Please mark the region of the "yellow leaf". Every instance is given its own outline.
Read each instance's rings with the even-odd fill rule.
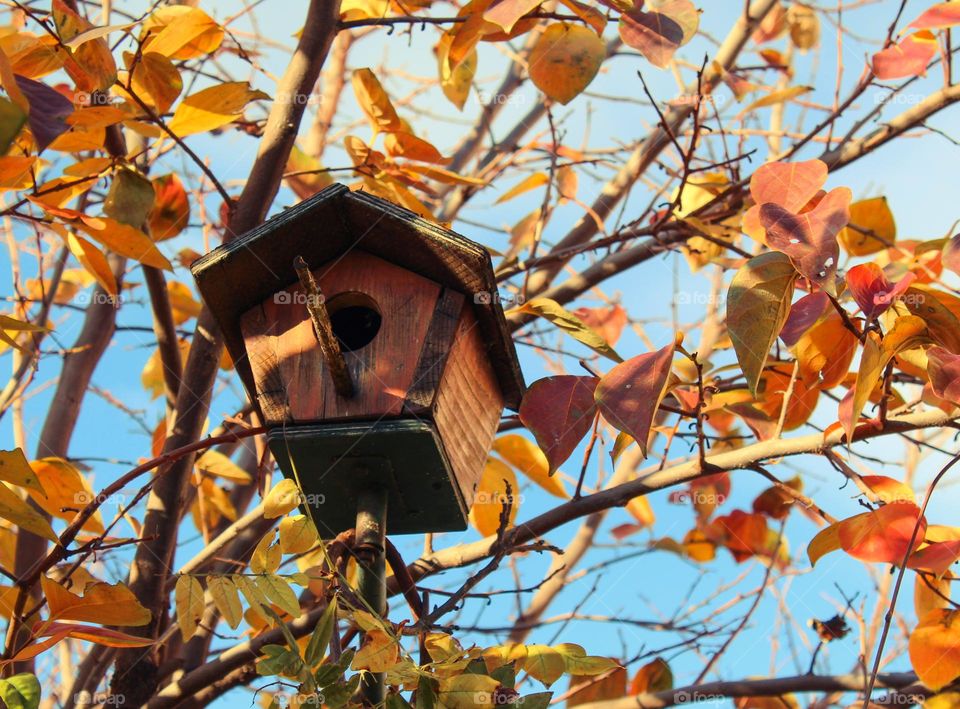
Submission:
[[[165,388],[164,373],[159,347],[151,355],[144,367],[141,373],[141,383],[153,400],[163,394]],[[190,346],[189,341],[182,339],[178,342],[181,362],[186,361]]]
[[[404,130],[404,126],[390,100],[379,81],[369,68],[355,70],[352,76],[352,85],[357,101],[370,123],[375,135],[380,132],[390,133]]]
[[[286,580],[271,573],[255,577],[255,582],[259,588],[270,601],[294,618],[298,618],[301,614],[299,602],[296,595]]]
[[[445,40],[449,36],[445,34],[438,47],[438,53],[440,80],[440,86],[446,98],[460,110],[462,110],[470,93],[477,67],[478,57],[476,49],[472,48],[463,60],[451,67],[449,59],[449,52],[450,42]]]
[[[40,481],[28,462],[21,448],[17,448],[11,451],[0,451],[0,480],[15,485],[32,490],[42,495],[46,494]]]
[[[83,219],[77,222],[76,226],[110,250],[146,265],[165,270],[172,270],[172,266],[165,256],[160,252],[152,240],[139,229],[109,218]]]
[[[500,204],[516,197],[524,193],[546,184],[550,181],[547,174],[539,172],[531,175],[526,178],[502,195],[496,200],[495,204]]]
[[[488,183],[478,178],[458,174],[442,168],[431,165],[405,164],[403,167],[403,172],[408,173],[415,173],[436,180],[445,184],[456,184],[472,186],[484,186]]]
[[[470,522],[481,535],[486,536],[496,534],[500,525],[500,517],[505,504],[510,503],[508,526],[512,524],[516,516],[518,505],[518,488],[515,473],[504,463],[494,458],[488,458],[469,515]],[[507,493],[508,484],[510,489],[509,497]]]
[[[449,709],[480,709],[493,706],[493,694],[499,685],[497,680],[487,676],[478,674],[461,674],[439,679],[439,699],[443,706]]]
[[[937,609],[925,616],[911,634],[909,640],[909,653],[912,665],[920,680],[931,689],[936,691],[947,685],[960,675],[960,611]]]
[[[567,104],[587,87],[595,77],[606,55],[606,46],[603,40],[593,31],[581,25],[559,22],[548,26],[538,40],[529,57],[529,75],[534,84],[549,97],[563,104]]]
[[[596,656],[588,656],[582,646],[571,643],[562,643],[554,647],[564,660],[566,673],[584,676],[596,676],[611,671],[621,666],[611,658]]]
[[[445,158],[434,145],[408,132],[398,131],[387,135],[384,144],[386,150],[389,155],[423,162],[444,164],[450,162],[450,158]]]
[[[246,82],[227,82],[200,91],[184,98],[177,107],[169,124],[171,130],[180,137],[213,130],[232,122],[241,115],[244,108],[249,102],[259,99],[269,99],[268,95],[258,90],[252,90]]]
[[[109,295],[116,297],[118,293],[117,283],[106,257],[94,244],[68,230],[64,229],[63,236],[69,250],[86,272],[93,276]]]
[[[774,91],[756,100],[740,111],[734,120],[739,120],[752,111],[759,108],[781,104],[794,99],[801,95],[812,91],[812,87],[804,86],[795,86],[784,89]]]
[[[2,156],[0,160],[0,189],[24,189],[33,185],[33,168],[36,162],[37,157],[17,156]]]
[[[653,525],[656,518],[649,501],[646,496],[640,496],[632,499],[626,504],[626,509],[637,521],[641,526],[648,527]]]
[[[498,453],[520,472],[551,494],[562,499],[568,499],[569,495],[558,476],[549,474],[549,465],[545,456],[538,446],[523,436],[516,434],[508,434],[497,438],[492,449]]]
[[[143,52],[156,52],[174,59],[190,59],[214,52],[221,45],[224,35],[223,29],[208,15],[198,8],[181,5],[171,5],[160,8],[150,15],[144,23],[140,40],[146,40],[142,48]]]
[[[311,519],[303,514],[290,517],[284,517],[281,521],[279,527],[279,540],[281,550],[285,553],[301,554],[308,551],[318,542],[318,533]]]
[[[208,450],[196,460],[195,466],[203,473],[242,484],[251,483],[251,475],[237,465],[225,455],[214,450]]]
[[[274,519],[285,515],[299,505],[301,501],[301,493],[295,482],[289,479],[284,479],[271,489],[264,500],[264,518],[269,519]]]
[[[821,558],[826,554],[841,548],[841,543],[838,524],[832,524],[822,530],[812,539],[807,548],[808,557],[812,566]]]
[[[548,687],[566,672],[566,661],[564,655],[556,649],[545,645],[528,645],[526,658],[523,664],[523,669],[532,677],[540,681]]]
[[[270,607],[270,602],[260,589],[247,577],[238,574],[231,577],[232,580],[237,588],[243,595],[246,599],[250,607],[249,610],[261,615],[266,612],[261,609]]]
[[[216,607],[232,629],[236,629],[242,619],[242,607],[237,587],[229,576],[207,576],[207,585]]]
[[[30,495],[34,502],[49,515],[69,521],[73,519],[77,512],[93,502],[96,496],[86,479],[75,467],[65,460],[53,457],[32,461],[31,466],[42,484],[44,493],[40,493],[30,490]],[[98,510],[86,520],[83,526],[84,531],[100,534],[104,532],[103,520]]]
[[[175,587],[175,603],[177,615],[177,622],[184,642],[188,641],[195,634],[205,609],[204,592],[202,587],[198,580],[192,576],[186,575],[180,575],[177,580]]]
[[[399,647],[397,641],[383,630],[377,629],[372,629],[365,632],[362,644],[354,657],[350,668],[354,670],[368,670],[372,672],[384,672],[393,667],[399,661]]]
[[[852,256],[862,256],[878,252],[894,245],[896,238],[896,227],[894,218],[885,197],[878,197],[855,202],[849,206],[850,215],[849,224],[840,231],[837,238],[846,251]]]
[[[260,540],[251,557],[250,564],[251,571],[255,574],[273,574],[279,567],[282,556],[282,552],[279,546],[273,544],[273,539],[276,534],[272,530]]]
[[[509,312],[514,313],[527,313],[544,318],[580,342],[596,352],[620,364],[623,360],[604,338],[575,315],[564,308],[555,301],[545,297],[534,297]]]
[[[100,582],[85,587],[82,597],[73,593],[54,581],[45,576],[41,576],[41,586],[49,608],[49,620],[71,620],[117,626],[143,626],[150,622],[152,615],[150,611],[141,604],[131,590],[121,583],[112,585]]]
[[[46,519],[27,503],[13,492],[5,485],[0,482],[0,517],[11,522],[20,528],[59,544],[59,539]]]

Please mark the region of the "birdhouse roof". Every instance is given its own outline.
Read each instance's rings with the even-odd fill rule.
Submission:
[[[497,286],[489,253],[480,245],[388,201],[335,184],[279,214],[254,229],[209,252],[190,267],[201,294],[224,334],[226,345],[249,392],[255,390],[252,371],[246,359],[240,324],[241,316],[251,308],[298,281],[292,262],[300,254],[313,269],[330,262],[355,249],[363,250],[466,295],[474,310],[507,407],[518,409],[525,385],[505,317],[496,297]]]

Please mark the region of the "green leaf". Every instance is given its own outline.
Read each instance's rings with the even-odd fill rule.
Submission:
[[[299,600],[285,579],[273,574],[256,576],[256,584],[268,599],[294,618],[298,618],[301,614]]]
[[[513,705],[521,709],[547,709],[553,696],[553,692],[539,692],[522,697]]]
[[[5,155],[22,128],[27,121],[27,114],[18,106],[7,98],[0,97],[0,155]]]
[[[332,636],[336,620],[337,606],[336,599],[332,598],[317,624],[311,636],[305,651],[304,658],[307,664],[312,667],[318,664],[322,659]]]
[[[537,297],[531,299],[513,311],[532,314],[544,318],[569,334],[574,338],[599,354],[619,363],[624,361],[609,344],[605,339],[576,316],[565,309],[555,301],[545,297]]]
[[[103,210],[106,215],[120,222],[138,229],[142,228],[154,204],[155,194],[153,186],[149,179],[131,169],[122,168],[117,171],[112,180],[109,191],[103,203]]]
[[[737,357],[752,394],[756,396],[757,388],[768,354],[788,316],[797,273],[787,255],[777,252],[768,252],[752,258],[737,271],[731,283],[727,298],[727,326]]]
[[[40,703],[41,693],[41,687],[37,677],[29,673],[20,673],[6,679],[0,679],[0,698],[8,709],[37,709]]]

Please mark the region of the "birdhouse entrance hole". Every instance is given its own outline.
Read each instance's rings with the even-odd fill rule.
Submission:
[[[345,292],[332,297],[327,303],[333,333],[344,351],[353,351],[361,349],[370,343],[379,332],[382,322],[382,316],[376,302],[368,295],[358,292]]]

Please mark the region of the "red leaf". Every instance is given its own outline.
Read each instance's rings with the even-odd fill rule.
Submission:
[[[956,355],[941,347],[935,346],[927,350],[927,370],[933,392],[940,398],[960,404],[960,355]]]
[[[960,557],[960,540],[949,540],[930,544],[926,547],[915,552],[910,558],[907,565],[912,569],[931,572],[938,576],[942,576]]]
[[[742,510],[734,510],[728,515],[718,517],[710,524],[708,535],[715,543],[725,545],[738,563],[766,550],[768,546],[767,541],[767,525],[766,518],[761,513],[749,513]]]
[[[954,2],[943,2],[929,8],[925,11],[909,25],[910,28],[919,30],[928,29],[940,29],[952,26],[960,23],[960,3]]]
[[[670,374],[675,344],[673,343],[655,352],[640,355],[618,365],[601,378],[595,392],[596,402],[605,419],[616,428],[633,436],[645,457],[647,453],[646,445],[653,419],[665,393]]]
[[[611,346],[615,345],[628,321],[627,311],[618,303],[606,308],[589,308],[583,307],[576,310],[573,313],[592,329],[602,336]]]
[[[767,233],[767,242],[771,247],[788,255],[798,271],[812,282],[829,292],[833,290],[839,255],[837,235],[849,220],[849,206],[852,195],[848,188],[840,187],[831,191],[811,210],[800,214],[796,214],[777,204],[769,203],[760,206],[760,220]]]
[[[521,405],[519,413],[521,421],[534,435],[539,446],[547,456],[551,474],[568,458],[589,429],[596,413],[594,394],[598,380],[593,377],[565,375],[540,379],[528,388]]]
[[[882,269],[876,263],[865,263],[852,268],[847,272],[846,281],[852,296],[868,319],[874,319],[884,312],[913,282],[916,278],[915,274],[909,272],[899,281],[895,285],[888,281]]]
[[[921,30],[906,37],[897,44],[888,47],[873,55],[872,62],[872,69],[875,76],[882,80],[904,78],[924,74],[927,66],[937,52],[937,42],[932,33],[927,30]]]
[[[774,162],[763,165],[756,170],[750,180],[750,191],[755,204],[744,214],[743,227],[746,233],[753,235],[762,228],[759,219],[760,206],[767,203],[777,204],[792,212],[798,212],[814,198],[827,178],[827,166],[820,159],[800,162]]]
[[[684,36],[683,28],[678,22],[662,12],[646,12],[636,7],[621,14],[619,25],[620,36],[624,43],[638,50],[653,64],[659,68],[665,68],[675,52],[682,44]]]
[[[821,291],[805,295],[792,305],[787,319],[779,335],[780,339],[789,347],[793,347],[802,336],[819,320],[829,303],[829,299],[826,293]]]
[[[853,557],[863,561],[888,563],[898,565],[902,563],[907,554],[914,531],[919,522],[919,526],[914,543],[914,549],[923,540],[927,522],[921,517],[919,508],[913,502],[894,502],[883,506],[875,510],[857,515],[838,523],[838,533],[842,548]]]

